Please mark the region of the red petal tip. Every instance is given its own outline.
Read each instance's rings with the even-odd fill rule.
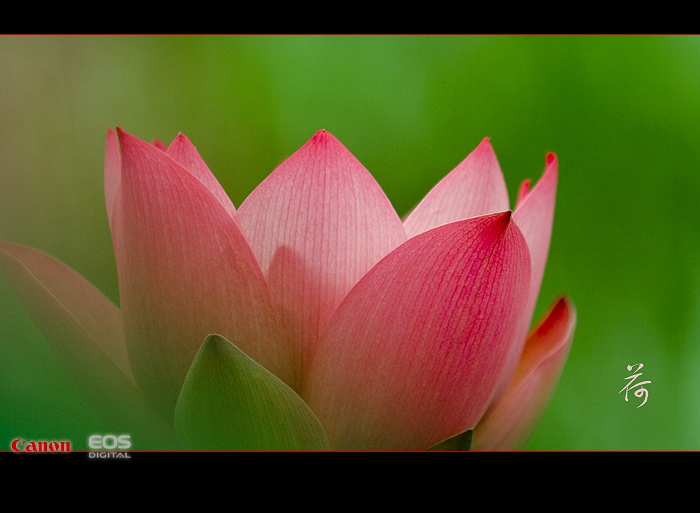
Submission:
[[[567,309],[575,313],[575,308],[573,303],[568,296],[562,295],[557,298],[555,306],[554,305],[553,310],[557,310],[557,312],[562,309]]]
[[[548,165],[553,163],[557,159],[556,155],[552,152],[548,152],[546,155],[546,162]]]
[[[335,137],[329,132],[324,129],[319,129],[314,135],[309,142],[313,141],[317,142],[324,141],[331,139],[335,139]]]
[[[490,142],[490,138],[488,137],[484,137],[477,147],[477,149],[484,147],[488,148],[492,152],[493,152],[493,148]]]
[[[165,152],[167,151],[167,146],[158,138],[154,138],[152,142],[152,145],[162,151]]]
[[[167,149],[171,148],[178,141],[189,141],[189,140],[182,132],[178,132],[177,136],[172,140],[169,146],[168,145],[166,151],[167,153]]]
[[[345,149],[345,147],[338,139],[325,129],[321,129],[315,133],[313,137],[303,146],[306,147],[323,147],[329,145],[332,147],[341,147]]]
[[[494,230],[494,233],[504,233],[509,227],[513,214],[511,210],[506,211],[502,212],[484,216],[485,217],[491,217],[491,222],[492,230]]]
[[[513,212],[510,210],[508,210],[501,213],[497,214],[496,213],[496,217],[495,221],[504,223],[504,225],[507,225],[511,220]]]

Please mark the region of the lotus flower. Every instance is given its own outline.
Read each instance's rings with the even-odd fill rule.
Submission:
[[[0,241],[0,266],[60,360],[110,432],[121,429],[132,434],[134,448],[181,447],[224,449],[412,449],[469,447],[488,449],[520,449],[535,427],[555,387],[570,346],[576,316],[569,301],[561,297],[531,335],[527,334],[543,275],[551,234],[558,168],[556,156],[548,153],[543,177],[531,191],[527,180],[519,190],[516,209],[511,213],[504,179],[488,138],[434,188],[403,222],[371,175],[337,139],[323,129],[283,163],[236,209],[189,140],[181,134],[166,148],[110,128],[106,139],[105,198],[117,265],[121,309],[115,306],[82,277],[44,252]]]

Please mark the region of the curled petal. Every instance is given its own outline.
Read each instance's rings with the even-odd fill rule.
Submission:
[[[269,290],[254,255],[231,215],[201,181],[170,157],[153,146],[118,129],[122,153],[122,181],[115,205],[113,234],[128,352],[134,374],[140,386],[165,413],[172,414],[182,383],[202,340],[213,331],[224,335],[262,365],[293,386],[289,356]]]
[[[412,237],[427,230],[443,224],[482,215],[508,210],[509,204],[507,189],[498,161],[488,138],[486,138],[463,161],[433,188],[407,218],[404,224],[408,236]]]
[[[314,358],[302,395],[324,425],[332,447],[339,449],[424,449],[473,427],[483,415],[498,382],[509,346],[523,311],[529,290],[530,266],[526,244],[509,211],[447,224],[413,237],[382,260],[353,288],[331,319]]]
[[[297,375],[302,376],[314,352],[321,334],[334,311],[351,288],[382,258],[406,239],[402,224],[386,196],[373,178],[354,156],[330,133],[321,130],[299,150],[286,160],[262,183],[251,194],[239,208],[236,219],[254,251],[282,313],[285,333],[290,337],[295,351]]]
[[[121,429],[129,431],[143,443],[151,443],[155,447],[177,447],[172,428],[164,421],[136,386],[128,363],[123,333],[121,312],[104,295],[77,273],[49,255],[27,247],[0,241],[0,267],[51,348],[76,385],[91,410],[105,425],[115,430]]]
[[[556,387],[569,351],[575,326],[576,316],[573,306],[567,298],[560,298],[541,323],[528,338],[518,366],[506,392],[487,417],[480,422],[475,431],[473,449],[502,449],[507,450],[522,449],[537,425],[547,406]]]

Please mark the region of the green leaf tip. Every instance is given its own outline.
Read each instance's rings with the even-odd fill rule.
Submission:
[[[224,337],[213,334],[207,336],[197,353],[188,372],[178,398],[175,410],[175,430],[184,445],[189,449],[210,450],[321,450],[330,448],[328,439],[319,421],[303,400],[285,383],[249,357]]]

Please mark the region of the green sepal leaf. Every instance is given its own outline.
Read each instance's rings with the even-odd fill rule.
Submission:
[[[209,335],[198,351],[188,372],[178,398],[175,410],[175,429],[178,436],[187,448],[209,450],[318,450],[330,448],[329,441],[318,419],[302,399],[289,386],[246,355],[227,339],[219,335]]]
[[[461,451],[467,451],[471,449],[474,429],[471,429],[447,439],[431,447],[429,450]]]

